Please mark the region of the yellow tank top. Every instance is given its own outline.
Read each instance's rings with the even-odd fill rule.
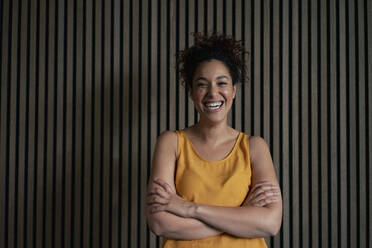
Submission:
[[[177,160],[175,178],[175,186],[178,194],[186,200],[193,202],[218,206],[230,206],[235,207],[239,206],[243,203],[248,192],[251,182],[251,173],[248,138],[244,133],[240,133],[232,150],[223,160],[215,161],[208,161],[200,157],[193,147],[185,132],[182,130],[177,132],[178,137]],[[219,235],[197,240],[175,240],[164,238],[163,243],[163,248],[186,247],[208,247],[219,248],[248,247],[252,248],[257,247],[267,247],[264,238],[242,238],[223,233]]]

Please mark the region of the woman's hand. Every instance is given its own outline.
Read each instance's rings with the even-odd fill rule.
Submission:
[[[269,204],[278,202],[280,197],[280,191],[279,187],[267,181],[262,181],[255,184],[255,185],[249,192],[248,196],[243,204],[243,206],[247,206],[264,207]]]
[[[162,211],[167,211],[181,217],[189,218],[193,216],[193,212],[195,211],[195,204],[191,202],[185,200],[174,192],[168,184],[160,179],[153,179],[154,183],[158,186],[149,191],[147,195],[147,204],[149,205],[149,209],[151,214]]]

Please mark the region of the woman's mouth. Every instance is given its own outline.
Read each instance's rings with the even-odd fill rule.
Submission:
[[[223,105],[224,101],[217,101],[215,102],[210,102],[204,103],[204,105],[209,112],[218,112],[221,108]]]

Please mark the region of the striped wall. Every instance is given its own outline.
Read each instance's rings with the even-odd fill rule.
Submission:
[[[270,146],[283,194],[284,213],[281,232],[275,237],[266,239],[269,247],[372,247],[371,227],[372,81],[372,1],[368,0],[198,0],[5,0],[0,3],[0,247],[159,247],[161,241],[148,230],[144,213],[146,185],[149,175],[151,158],[156,138],[164,130],[180,129],[197,122],[197,114],[179,82],[175,55],[183,48],[193,44],[192,32],[226,32],[243,41],[250,54],[246,58],[249,69],[249,81],[240,86],[228,121],[232,126],[249,134],[263,136]]]

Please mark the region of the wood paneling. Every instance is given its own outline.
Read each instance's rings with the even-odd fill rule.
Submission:
[[[156,137],[164,130],[182,129],[197,122],[197,113],[180,82],[175,58],[179,51],[193,44],[192,32],[224,32],[242,40],[250,54],[246,56],[249,80],[241,84],[228,121],[232,126],[251,135],[261,135],[269,144],[283,193],[283,224],[279,234],[266,240],[270,247],[366,247],[372,246],[371,223],[371,199],[372,81],[372,2],[368,0],[316,0],[248,0],[109,0],[6,0],[0,2],[0,241],[1,247],[159,247],[162,241],[147,229],[145,214],[145,194]]]

